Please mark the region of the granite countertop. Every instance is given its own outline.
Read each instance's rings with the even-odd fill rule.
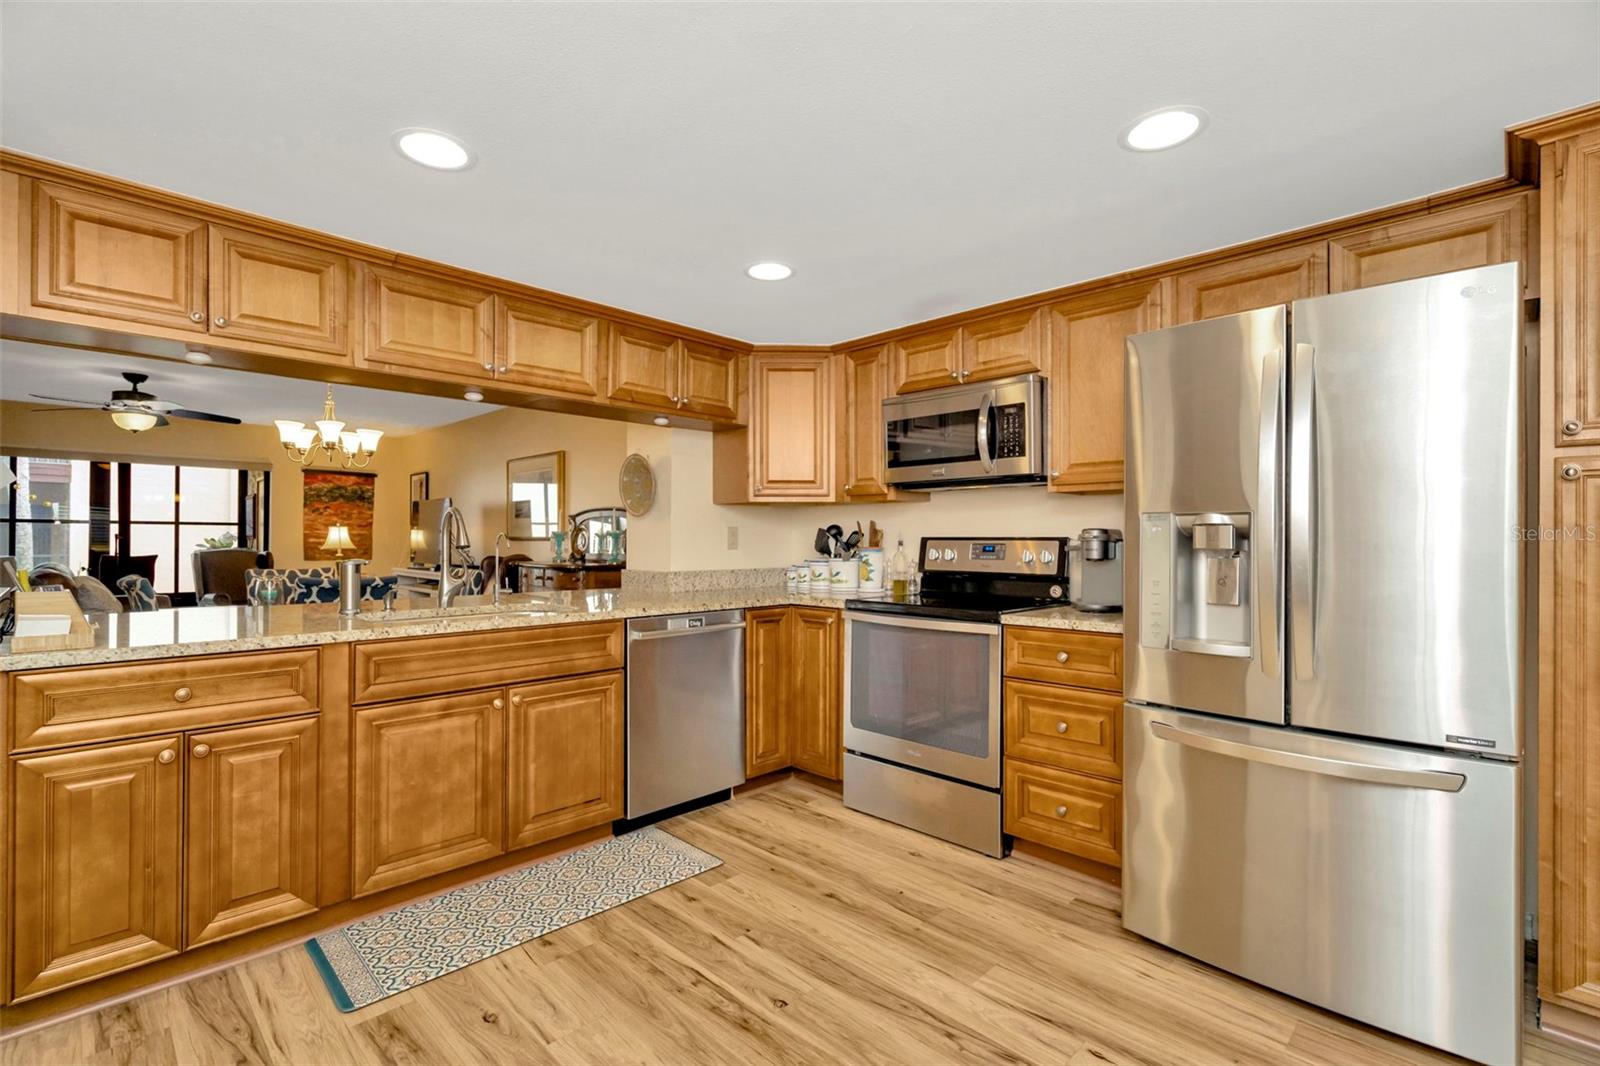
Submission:
[[[795,605],[837,607],[860,593],[812,593],[768,585],[686,591],[648,588],[558,591],[504,595],[498,607],[484,597],[461,597],[452,608],[364,612],[353,618],[342,617],[333,604],[262,607],[197,607],[119,614],[91,614],[97,642],[90,648],[11,654],[8,642],[0,643],[0,671],[14,671],[421,636],[721,610]],[[1121,615],[1089,614],[1062,607],[1007,616],[1007,623],[1102,632],[1121,632]]]

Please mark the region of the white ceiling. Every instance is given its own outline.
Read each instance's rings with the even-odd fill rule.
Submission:
[[[195,366],[182,362],[107,354],[6,340],[0,342],[0,399],[46,407],[55,405],[32,400],[33,394],[97,401],[109,400],[112,389],[128,388],[122,372],[141,372],[150,375],[142,390],[189,409],[234,416],[246,423],[271,425],[274,419],[287,418],[309,423],[321,415],[326,385],[319,382],[258,374],[213,366]],[[485,414],[498,408],[493,405],[422,395],[337,385],[334,392],[338,417],[350,427],[378,428],[389,434],[400,435]]]
[[[0,141],[18,149],[433,258],[760,342],[829,342],[1408,199],[1503,173],[1503,126],[1600,98],[1600,2],[1566,3],[809,4],[542,4],[6,3],[0,11]],[[1201,138],[1172,152],[1141,155],[1119,149],[1116,135],[1136,115],[1174,102],[1204,106],[1212,118]],[[436,127],[462,138],[479,157],[470,171],[428,172],[400,158],[389,137],[400,126]],[[747,280],[744,265],[767,257],[793,264],[794,279],[775,284]]]

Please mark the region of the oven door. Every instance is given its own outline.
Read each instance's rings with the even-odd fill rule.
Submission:
[[[847,612],[845,633],[844,744],[849,751],[990,788],[1000,786],[1001,645],[1000,626],[905,616],[865,616]]]

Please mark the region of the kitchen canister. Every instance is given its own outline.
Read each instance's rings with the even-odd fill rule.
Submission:
[[[826,591],[830,584],[830,560],[826,558],[813,558],[807,560],[808,576],[807,585],[811,591]]]
[[[803,565],[791,565],[785,569],[785,585],[787,589],[794,590],[802,587],[802,578],[809,579],[809,569]]]
[[[885,571],[884,550],[880,548],[865,548],[860,550],[857,561],[859,572],[859,587],[862,592],[882,592],[885,587]]]
[[[829,561],[828,585],[831,590],[836,591],[858,589],[860,572],[857,558],[834,558]]]

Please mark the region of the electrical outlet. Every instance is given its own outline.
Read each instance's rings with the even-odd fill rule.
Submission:
[[[726,529],[726,547],[730,550],[736,550],[739,545],[739,526],[728,526]]]

